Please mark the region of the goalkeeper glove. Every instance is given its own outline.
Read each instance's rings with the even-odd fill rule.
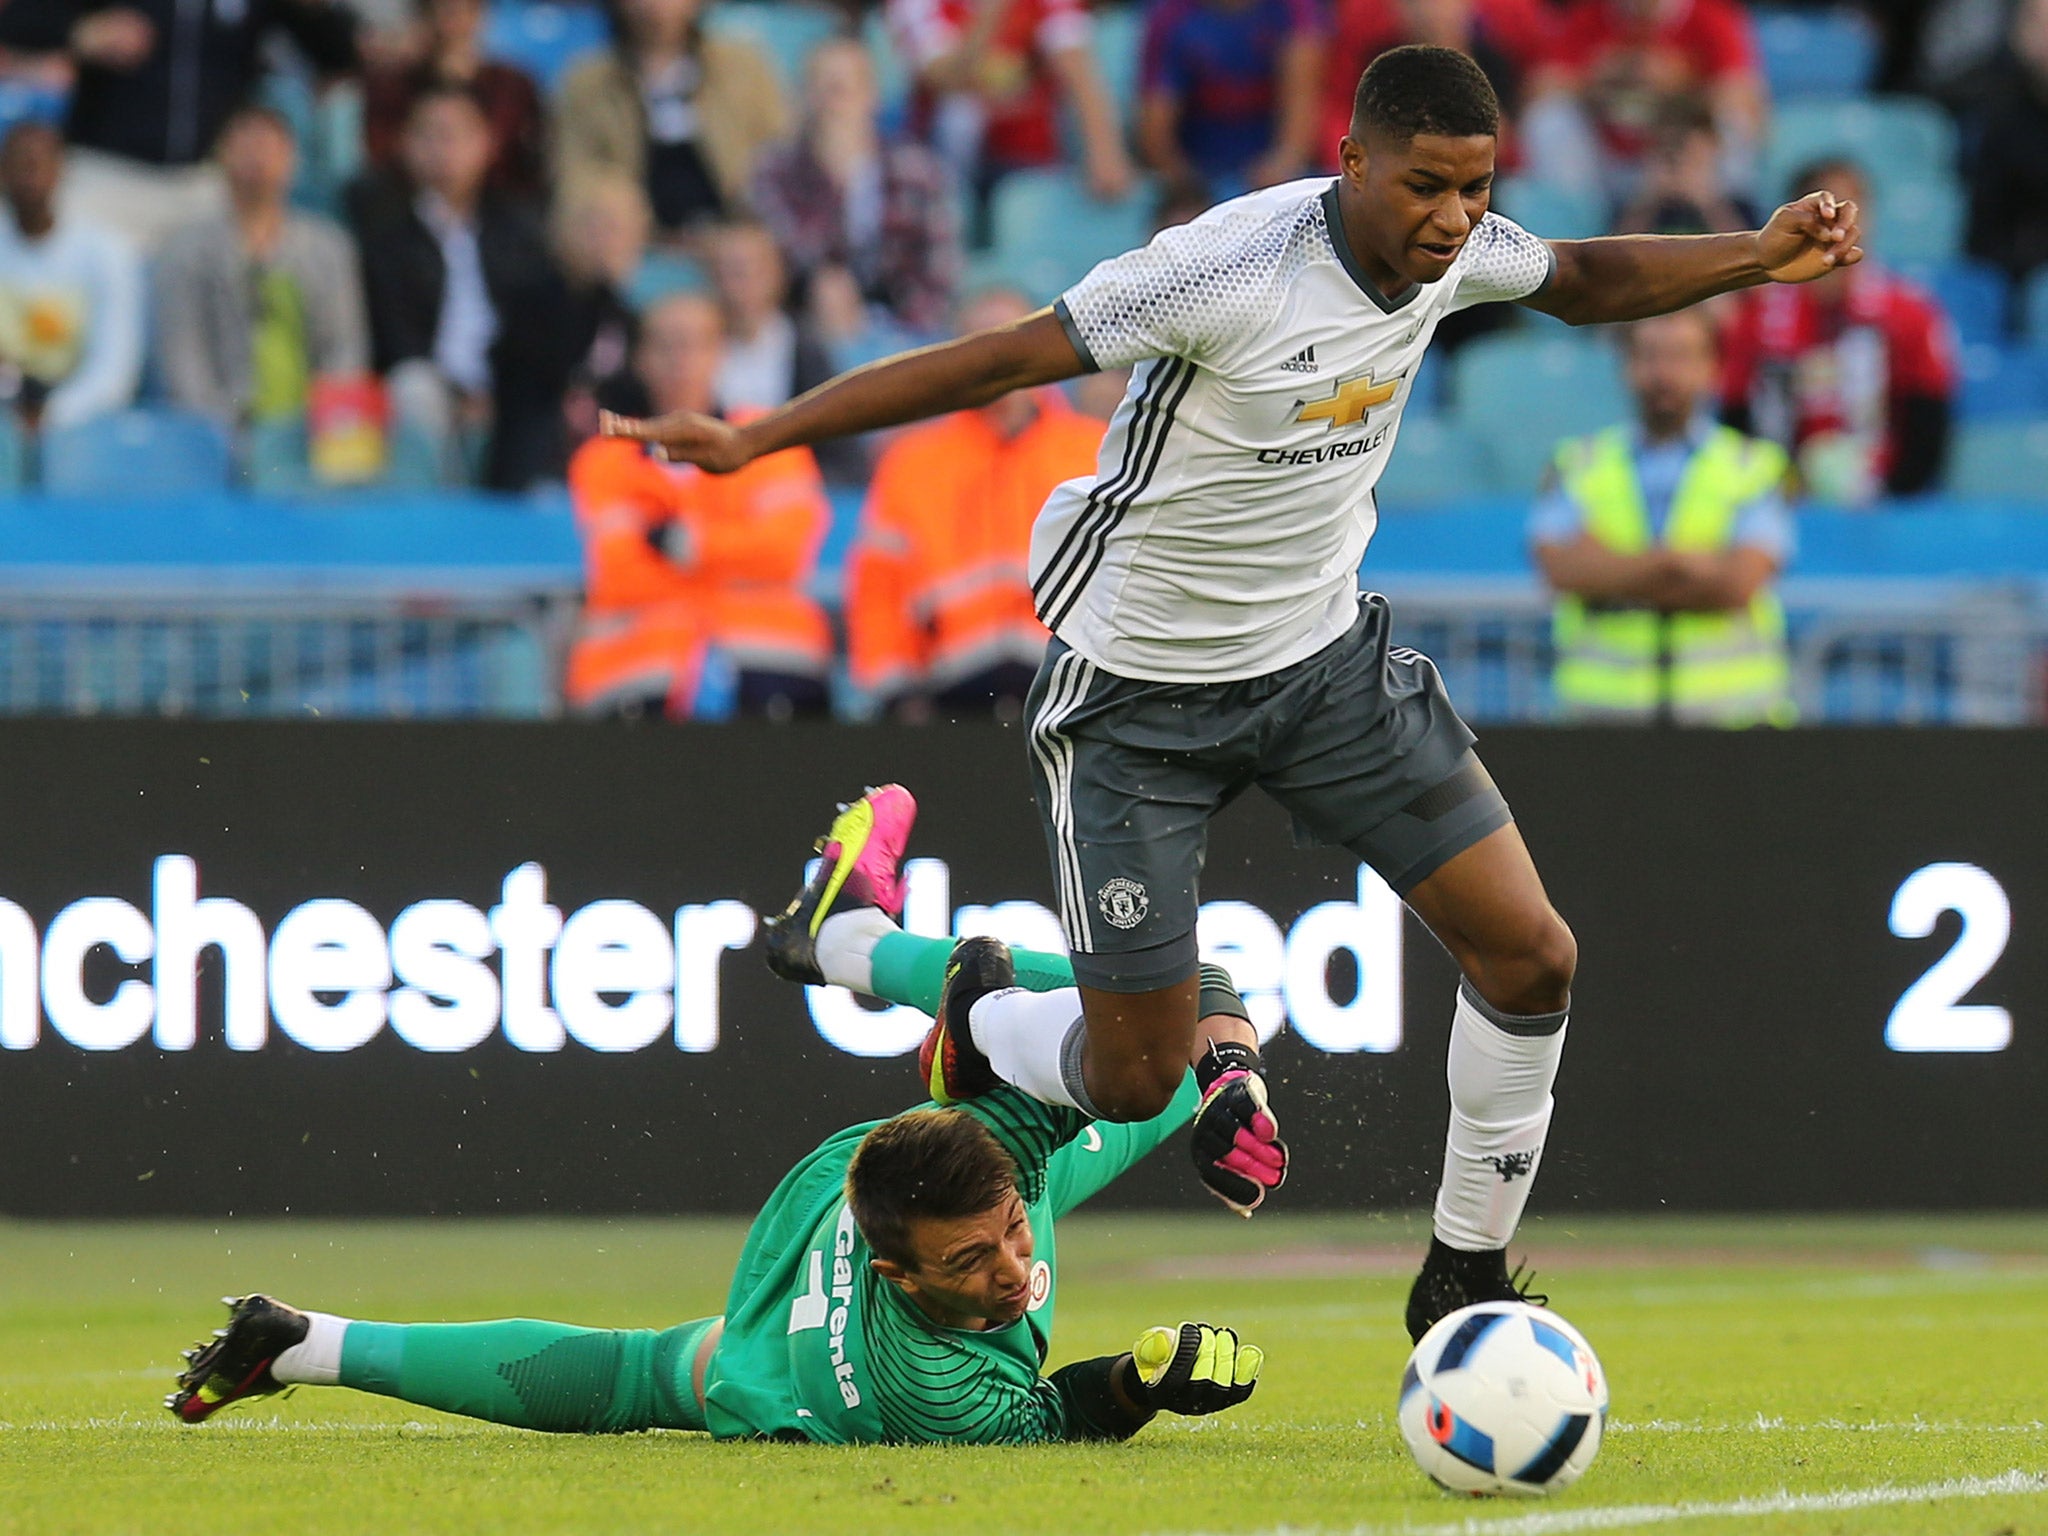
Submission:
[[[1214,1043],[1195,1070],[1202,1097],[1194,1118],[1191,1148],[1199,1176],[1210,1191],[1239,1214],[1248,1218],[1270,1190],[1279,1188],[1287,1177],[1288,1151],[1278,1134],[1278,1121],[1270,1109],[1261,1059],[1257,1051],[1241,1043]]]
[[[1175,1328],[1162,1326],[1149,1329],[1133,1346],[1129,1395],[1140,1407],[1191,1416],[1208,1414],[1234,1407],[1251,1397],[1263,1362],[1263,1350],[1240,1342],[1233,1330],[1186,1321]]]

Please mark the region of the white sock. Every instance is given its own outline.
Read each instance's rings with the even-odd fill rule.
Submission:
[[[347,1319],[318,1312],[308,1312],[309,1330],[305,1339],[281,1352],[271,1364],[271,1375],[282,1384],[305,1384],[331,1385],[339,1383],[344,1333],[350,1323]]]
[[[1443,1176],[1435,1209],[1434,1234],[1451,1248],[1468,1251],[1504,1248],[1517,1228],[1538,1169],[1553,1108],[1552,1089],[1561,1056],[1568,1013],[1518,1017],[1495,1011],[1465,984],[1460,986],[1446,1067],[1452,1105]]]
[[[827,982],[866,994],[872,990],[872,953],[883,936],[899,931],[898,925],[877,907],[863,907],[826,916],[815,939],[815,951],[819,967]]]
[[[1085,1035],[1078,989],[1069,988],[1043,993],[1013,987],[989,994],[975,1002],[969,1013],[971,1035],[999,1077],[1045,1103],[1076,1108],[1095,1115],[1081,1080],[1081,1047]]]

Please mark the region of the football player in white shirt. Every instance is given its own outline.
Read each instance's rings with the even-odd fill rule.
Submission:
[[[1027,710],[1034,778],[1078,987],[1042,994],[1013,990],[998,947],[961,952],[920,1065],[942,1103],[1006,1082],[1116,1122],[1156,1116],[1178,1086],[1201,1018],[1229,999],[1205,996],[1197,971],[1197,886],[1209,818],[1233,796],[1257,783],[1313,834],[1374,866],[1461,965],[1448,1065],[1452,1113],[1432,1243],[1407,1305],[1413,1335],[1459,1306],[1517,1294],[1504,1257],[1544,1149],[1576,958],[1574,937],[1550,904],[1526,846],[1427,657],[1392,645],[1385,600],[1358,591],[1357,572],[1376,519],[1372,493],[1425,348],[1443,315],[1473,302],[1516,301],[1576,325],[1637,320],[1762,282],[1806,282],[1861,260],[1857,207],[1820,191],[1783,206],[1755,233],[1545,242],[1490,212],[1499,106],[1478,67],[1456,50],[1408,46],[1380,56],[1362,76],[1338,176],[1252,192],[1095,269],[1051,307],[1019,322],[866,366],[742,426],[687,414],[606,425],[670,457],[726,473],[765,453],[972,406],[1101,367],[1137,364],[1092,476],[1057,488],[1037,523],[1030,552],[1034,591],[1053,638]],[[1259,1055],[1241,1042],[1219,1042],[1207,1055],[1195,1149],[1208,1186],[1246,1214],[1286,1172]],[[770,935],[771,965],[806,981],[854,978],[892,915],[847,900],[846,875],[863,850],[831,845],[815,880]]]

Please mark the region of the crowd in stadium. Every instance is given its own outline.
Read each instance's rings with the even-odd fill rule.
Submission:
[[[1822,186],[1863,203],[1873,262],[1816,285],[1739,294],[1715,310],[1721,417],[1786,447],[1808,496],[1847,507],[1935,490],[2040,493],[2013,468],[2013,431],[2048,408],[2048,0],[1902,0],[1879,11],[1747,11],[1739,0],[1170,0],[1092,13],[1081,0],[890,0],[879,14],[740,0],[417,0],[9,0],[0,7],[0,375],[17,484],[35,484],[35,443],[137,405],[229,437],[242,481],[263,488],[372,484],[525,490],[567,480],[586,545],[590,615],[568,670],[572,706],[688,712],[714,656],[741,709],[821,710],[842,649],[854,686],[913,715],[1019,697],[1043,642],[1021,573],[1028,524],[1050,485],[1086,472],[1123,381],[1113,375],[874,440],[782,453],[726,481],[666,469],[630,445],[593,439],[598,411],[769,408],[850,365],[1046,302],[1092,261],[1248,188],[1331,170],[1361,66],[1400,42],[1453,44],[1479,59],[1509,112],[1494,206],[1546,236],[1746,229],[1786,195]],[[1627,400],[1610,347],[1488,307],[1459,317],[1458,358],[1422,377],[1409,417],[1443,424],[1405,439],[1383,493],[1392,510],[1472,490],[1532,495],[1557,438],[1540,411],[1500,413],[1468,379],[1538,369],[1538,388]],[[813,593],[835,491],[866,501],[844,571],[844,643]]]

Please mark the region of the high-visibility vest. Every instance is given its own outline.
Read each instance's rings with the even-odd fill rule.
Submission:
[[[1665,706],[1674,722],[1725,726],[1788,725],[1794,722],[1783,607],[1767,589],[1739,611],[1661,613],[1647,608],[1589,605],[1574,595],[1561,598],[1554,612],[1554,695],[1563,712],[1579,718],[1650,718]],[[1685,465],[1661,539],[1664,548],[1707,553],[1729,549],[1740,510],[1783,483],[1789,462],[1776,445],[1717,426]],[[1563,444],[1554,461],[1562,490],[1583,511],[1585,532],[1616,553],[1643,554],[1655,544],[1626,428],[1616,427]]]

